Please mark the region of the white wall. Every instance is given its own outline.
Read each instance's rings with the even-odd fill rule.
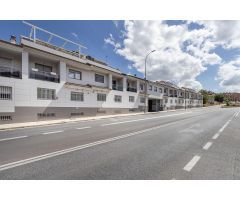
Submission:
[[[77,84],[86,85],[88,84],[97,86],[102,87],[108,87],[109,77],[108,79],[108,74],[104,74],[102,73],[96,72],[96,74],[99,74],[104,76],[104,83],[95,82],[95,72],[91,71],[89,71],[82,69],[74,67],[67,66],[67,75],[66,73],[67,80],[68,82]],[[82,80],[71,79],[68,75],[69,69],[74,69],[72,70],[80,71],[82,74]]]

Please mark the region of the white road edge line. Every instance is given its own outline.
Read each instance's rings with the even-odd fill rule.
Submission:
[[[16,137],[8,138],[0,139],[0,141],[5,141],[17,139],[29,137],[27,136],[18,136],[20,137]]]
[[[85,129],[88,129],[92,127],[78,127],[80,128],[75,128],[79,130]]]
[[[200,159],[201,157],[197,155],[195,155],[187,164],[183,169],[184,170],[190,172],[192,169],[197,163]]]
[[[182,113],[168,115],[160,116],[148,118],[144,118],[133,120],[126,121],[116,122],[105,124],[100,125],[102,126],[107,126],[119,124],[128,123],[139,121],[148,120],[160,118],[169,117],[174,116],[181,115],[189,113],[193,113],[191,112],[186,112]]]
[[[219,134],[217,133],[211,138],[213,139],[217,139],[219,136]]]
[[[56,131],[43,133],[41,134],[45,135],[57,133],[60,133],[64,131],[62,130],[58,130],[60,131]]]
[[[207,150],[211,147],[212,143],[213,142],[207,142],[203,148],[205,150]]]
[[[97,141],[95,142],[82,145],[58,151],[53,152],[51,153],[45,154],[38,156],[10,163],[6,164],[0,166],[0,171],[2,171],[19,166],[20,166],[38,161],[53,157],[80,150],[95,146],[102,144],[108,143],[114,141],[129,137],[147,132],[158,129],[164,127],[169,126],[177,122],[173,122],[171,123],[165,124],[150,128],[139,131],[134,132],[127,134],[106,139]]]

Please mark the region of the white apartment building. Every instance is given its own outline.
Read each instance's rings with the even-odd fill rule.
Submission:
[[[143,111],[145,107],[145,80],[135,76],[127,75],[116,69],[94,58],[80,54],[79,51],[70,51],[62,47],[55,46],[39,39],[35,36],[25,37],[21,36],[20,44],[16,44],[15,38],[13,36],[10,42],[0,40],[0,124],[8,123],[67,118],[87,116],[126,113]],[[159,111],[167,109],[171,109],[184,108],[185,104],[189,108],[202,106],[202,96],[193,90],[186,88],[179,88],[167,82],[157,82],[147,81],[147,94],[146,105],[149,111]],[[72,41],[62,38],[66,42]],[[48,32],[52,38],[51,33]]]

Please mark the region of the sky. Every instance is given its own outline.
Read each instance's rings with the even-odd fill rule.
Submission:
[[[160,80],[169,81],[178,85],[193,88],[197,90],[202,89],[211,90],[217,92],[240,92],[240,21],[189,21],[185,20],[167,21],[113,21],[109,20],[105,21],[94,20],[74,21],[50,21],[46,20],[40,21],[33,21],[29,20],[28,22],[76,42],[84,45],[88,49],[81,49],[82,53],[99,59],[105,62],[110,66],[118,69],[127,74],[135,74],[140,77],[144,77],[144,63],[145,57],[151,50],[157,50],[150,54],[147,60],[147,78],[153,81]],[[30,31],[30,27],[22,23],[22,21],[0,21],[0,39],[9,41],[10,35],[16,35],[19,43],[20,35],[29,36]],[[41,39],[46,39],[48,36],[40,33],[36,35]],[[56,45],[62,45],[62,41],[53,41]],[[71,49],[74,47],[69,45],[65,47]]]

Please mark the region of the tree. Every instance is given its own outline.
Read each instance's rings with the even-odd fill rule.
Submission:
[[[208,101],[208,96],[205,94],[203,94],[203,104],[206,104]]]
[[[220,103],[223,103],[224,99],[224,95],[221,93],[217,93],[219,94],[215,94],[214,100]]]

